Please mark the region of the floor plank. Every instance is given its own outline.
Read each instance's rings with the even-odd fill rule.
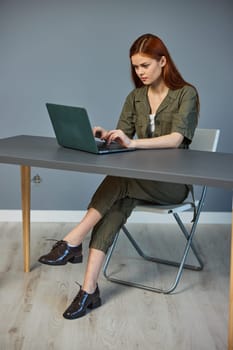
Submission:
[[[45,239],[50,238],[61,239],[73,225],[66,223],[32,223],[31,234],[31,272],[27,274],[22,272],[23,262],[22,256],[21,225],[17,223],[0,223],[2,243],[0,247],[0,302],[1,312],[0,335],[0,350],[46,350],[77,349],[88,350],[119,349],[132,350],[139,349],[148,350],[152,349],[165,350],[227,350],[227,342],[229,269],[230,225],[199,225],[197,235],[197,244],[205,263],[204,271],[200,272],[185,271],[177,290],[173,295],[164,295],[110,283],[101,275],[99,283],[103,305],[80,319],[71,321],[63,319],[62,314],[76,294],[79,288],[74,281],[82,282],[85,264],[69,265],[58,267],[51,267],[39,264],[37,260],[40,255],[48,251],[52,243]],[[157,266],[141,261],[122,235],[121,240],[112,261],[111,268],[114,273],[154,285],[158,283],[163,286],[167,284],[173,276],[174,269]],[[129,224],[130,229],[149,253],[166,254],[176,257],[180,254],[180,238],[176,234],[176,225],[141,225]],[[87,257],[89,236],[84,242],[85,262]]]

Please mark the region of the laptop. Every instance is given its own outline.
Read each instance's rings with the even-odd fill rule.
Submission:
[[[46,105],[52,124],[56,137],[58,144],[65,147],[88,152],[98,154],[102,154],[120,152],[131,151],[136,149],[134,148],[126,148],[116,142],[111,143],[108,145],[105,141],[95,138],[93,134],[92,129],[88,115],[86,109],[81,107],[74,107],[50,103],[46,103]]]

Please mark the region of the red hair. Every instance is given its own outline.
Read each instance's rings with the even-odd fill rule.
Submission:
[[[165,45],[162,40],[158,37],[152,34],[144,34],[137,39],[132,45],[129,52],[130,58],[135,54],[140,53],[150,57],[159,61],[163,55],[166,59],[166,63],[163,68],[162,73],[164,81],[168,88],[173,90],[181,88],[187,85],[192,85],[185,81],[179,72],[174,63]],[[144,85],[137,75],[133,66],[131,62],[131,73],[133,81],[136,87],[140,87]]]

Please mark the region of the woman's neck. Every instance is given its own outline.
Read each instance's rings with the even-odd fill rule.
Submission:
[[[166,84],[165,84],[163,79],[158,82],[156,82],[150,85],[148,89],[150,93],[158,95],[165,95],[167,94],[169,89]]]
[[[157,111],[163,100],[164,100],[168,93],[169,89],[163,82],[158,85],[155,86],[155,84],[149,86],[148,91],[148,98],[150,106],[151,114],[156,114]]]

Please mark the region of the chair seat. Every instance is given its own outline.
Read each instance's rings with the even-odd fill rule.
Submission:
[[[172,205],[163,205],[147,204],[139,205],[134,208],[134,211],[153,212],[153,213],[164,214],[174,214],[172,213],[182,212],[193,209],[194,205],[193,206],[193,202],[189,201],[191,202],[184,202],[180,204]],[[199,202],[197,199],[195,202],[195,206],[197,207],[199,203]]]

